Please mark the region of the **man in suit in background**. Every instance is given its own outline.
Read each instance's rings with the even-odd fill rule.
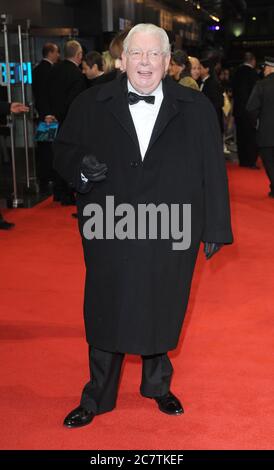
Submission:
[[[256,134],[254,127],[252,127],[246,108],[249,97],[258,79],[257,73],[255,69],[256,65],[256,57],[250,52],[246,52],[244,56],[244,63],[239,66],[235,73],[232,84],[234,104],[234,114],[236,129],[239,164],[243,167],[247,167],[253,169],[257,169],[256,163],[257,157]]]
[[[49,113],[45,119],[49,121],[56,118],[60,126],[62,126],[70,106],[73,101],[76,97],[78,95],[87,88],[84,76],[79,68],[82,62],[83,54],[82,48],[79,42],[72,40],[66,43],[64,47],[64,56],[65,60],[54,66],[50,75],[48,87],[49,91]],[[62,205],[73,205],[75,201],[73,192],[62,178],[58,176],[54,189],[54,200],[60,200]]]
[[[50,113],[48,91],[48,84],[53,65],[59,61],[60,57],[60,51],[58,46],[53,43],[49,42],[44,44],[42,51],[43,60],[33,69],[33,79],[32,88],[35,102],[35,106],[39,116],[39,121],[44,121],[46,116]],[[52,180],[53,172],[52,166],[53,158],[52,146],[50,142],[37,142],[37,170],[40,186],[40,191],[47,190],[49,181]]]
[[[200,62],[201,66],[200,71],[201,69],[201,80],[200,89],[208,98],[211,102],[216,111],[222,135],[224,130],[223,119],[223,110],[222,110],[224,103],[224,99],[222,90],[215,76],[214,65],[212,59],[201,59]]]
[[[0,115],[6,115],[12,112],[13,113],[17,114],[23,112],[28,112],[29,108],[23,104],[21,103],[16,102],[12,103],[4,102],[0,102]],[[4,220],[1,213],[0,214],[0,230],[8,230],[15,226],[14,225],[13,223],[10,223]]]
[[[265,60],[264,74],[265,78],[257,82],[252,92],[247,104],[247,112],[249,113],[253,127],[257,129],[257,144],[259,148],[259,153],[263,161],[266,172],[270,182],[270,188],[269,197],[274,198],[274,121],[273,117],[274,101],[274,57],[266,57]]]

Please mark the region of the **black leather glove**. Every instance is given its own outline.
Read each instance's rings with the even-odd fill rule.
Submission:
[[[205,242],[204,245],[204,252],[207,260],[211,258],[214,254],[220,250],[223,245],[223,244],[211,242]]]
[[[99,182],[105,179],[106,177],[107,167],[105,163],[99,163],[95,156],[91,155],[86,155],[85,157],[84,155],[81,165],[81,171],[87,179],[91,182]]]
[[[106,178],[107,169],[107,165],[104,163],[99,163],[95,156],[90,154],[84,156],[80,166],[80,172],[79,179],[76,185],[76,190],[81,193],[85,193],[89,192],[92,188],[94,183],[102,181]]]

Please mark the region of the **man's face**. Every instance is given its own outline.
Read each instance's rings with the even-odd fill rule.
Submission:
[[[54,51],[50,53],[49,58],[53,63],[57,63],[59,61],[60,57],[60,51],[57,45],[54,47]]]
[[[177,80],[178,79],[179,79],[181,72],[182,74],[183,68],[183,67],[179,65],[173,60],[171,59],[170,61],[169,68],[168,72],[170,76]]]
[[[267,65],[265,65],[264,70],[264,76],[266,77],[272,73],[274,72],[274,67],[271,67]]]
[[[91,68],[87,63],[87,62],[83,60],[82,63],[82,71],[84,75],[86,75],[87,78],[90,79],[96,78],[98,69],[95,63]]]
[[[207,67],[205,68],[201,63],[200,68],[200,75],[202,79],[206,78],[209,74],[209,68]]]
[[[74,58],[73,59],[79,66],[82,62],[83,56],[83,52],[82,48],[79,48]]]
[[[158,86],[168,69],[170,58],[170,54],[164,55],[162,50],[162,46],[160,38],[157,34],[153,34],[137,32],[131,37],[127,53],[123,52],[122,57],[122,67],[127,73],[130,82],[137,91],[144,94],[148,94],[154,91]]]
[[[251,64],[253,68],[256,68],[256,58],[254,58],[253,60],[252,58]]]
[[[191,58],[191,75],[194,80],[198,80],[200,78],[201,72],[201,68],[199,60],[195,58]]]

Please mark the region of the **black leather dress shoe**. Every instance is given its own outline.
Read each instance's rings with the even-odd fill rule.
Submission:
[[[161,397],[156,397],[154,398],[157,403],[160,410],[161,411],[167,414],[172,415],[180,415],[185,412],[184,411],[182,406],[180,402],[176,396],[175,396],[170,392],[167,393],[167,394]]]
[[[3,219],[0,219],[0,230],[9,230],[15,226],[15,224],[13,223],[8,222]]]
[[[64,426],[68,427],[69,428],[75,428],[84,426],[90,424],[93,419],[95,415],[91,412],[85,409],[80,405],[75,409],[70,412],[67,416],[64,421]]]

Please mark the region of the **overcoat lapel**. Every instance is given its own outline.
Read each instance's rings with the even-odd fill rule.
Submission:
[[[171,98],[167,93],[165,93],[161,107],[154,126],[149,144],[148,148],[146,153],[148,153],[150,149],[163,132],[169,123],[179,112],[178,107],[176,101]]]
[[[126,73],[116,81],[114,88],[108,89],[103,86],[97,97],[99,101],[109,100],[107,104],[110,111],[124,129],[129,135],[136,146],[140,154],[138,138],[136,132],[129,108],[126,96],[127,94],[127,78]],[[193,101],[193,99],[188,96],[184,96],[183,87],[172,83],[168,76],[163,82],[163,88],[164,98],[157,118],[155,124],[146,154],[147,154],[153,145],[163,132],[168,125],[180,111],[178,104],[178,100],[187,101]]]
[[[116,79],[115,87],[111,88],[111,93],[109,93],[107,87],[102,87],[98,95],[98,100],[103,101],[108,100],[107,104],[108,108],[111,113],[118,121],[123,128],[129,135],[140,153],[138,138],[136,132],[129,108],[127,100],[127,82],[126,75],[124,74],[120,78]]]

